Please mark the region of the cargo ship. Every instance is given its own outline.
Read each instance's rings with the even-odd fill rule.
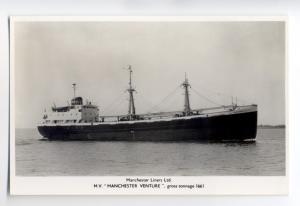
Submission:
[[[83,104],[83,98],[76,95],[76,84],[73,84],[74,96],[71,101],[70,105],[59,107],[53,106],[49,112],[45,111],[42,120],[37,127],[40,134],[45,138],[49,140],[86,140],[109,141],[205,141],[209,142],[234,141],[255,140],[257,131],[257,104],[241,105],[234,103],[215,107],[196,109],[191,109],[190,105],[189,90],[191,86],[186,76],[181,86],[184,91],[184,103],[182,111],[176,111],[136,114],[134,95],[135,90],[132,85],[132,69],[129,65],[129,86],[127,90],[129,96],[128,113],[124,115],[106,116],[100,115],[98,106],[93,104],[89,101]]]

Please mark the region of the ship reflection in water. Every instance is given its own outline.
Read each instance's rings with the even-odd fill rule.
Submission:
[[[16,175],[21,176],[110,176],[143,175],[141,176],[161,175],[176,176],[174,175],[199,176],[234,176],[239,175],[258,176],[285,175],[285,129],[281,128],[272,129],[258,129],[256,141],[216,143],[184,142],[139,142],[115,141],[36,141],[42,138],[36,129],[16,129]]]

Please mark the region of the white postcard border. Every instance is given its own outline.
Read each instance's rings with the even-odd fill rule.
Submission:
[[[91,176],[85,177],[79,176],[39,177],[34,177],[16,176],[15,171],[15,95],[14,40],[14,24],[17,22],[28,22],[32,21],[51,22],[92,22],[90,21],[128,22],[132,21],[139,22],[147,22],[174,21],[178,22],[199,21],[218,21],[222,22],[231,21],[285,21],[286,25],[286,45],[285,49],[286,53],[285,83],[286,89],[286,123],[288,123],[288,102],[287,63],[288,59],[287,54],[288,49],[287,38],[287,16],[188,16],[91,16],[14,16],[10,18],[10,194],[13,195],[284,195],[288,194],[289,186],[288,182],[289,176],[289,145],[288,126],[286,129],[286,176],[147,176],[109,176],[95,177]],[[136,179],[148,179],[149,182],[151,178],[162,180],[161,188],[139,188],[143,182],[130,182],[126,180],[127,178]],[[106,184],[137,184],[138,188],[125,188],[126,186],[119,188],[107,188]],[[171,184],[179,186],[194,185],[194,189],[184,187],[180,189],[176,188],[167,188]],[[204,185],[197,189],[195,185]],[[163,182],[168,179],[171,182]]]

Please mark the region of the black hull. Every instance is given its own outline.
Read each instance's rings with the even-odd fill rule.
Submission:
[[[170,121],[157,121],[141,122],[137,121],[133,123],[120,123],[112,124],[74,125],[38,126],[38,130],[42,136],[51,140],[86,140],[109,141],[207,141],[211,142],[222,141],[242,141],[248,139],[256,139],[257,123],[257,111],[247,112],[206,117],[199,117],[188,119],[174,119]]]

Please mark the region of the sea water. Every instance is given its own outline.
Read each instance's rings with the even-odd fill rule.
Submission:
[[[285,129],[271,128],[273,129],[258,129],[257,138],[255,142],[236,143],[212,143],[190,142],[147,142],[107,141],[103,142],[99,141],[53,141],[43,140],[36,129],[16,129],[15,149],[16,151],[16,175],[21,176],[136,176],[134,175],[143,176],[270,176],[285,175]]]

